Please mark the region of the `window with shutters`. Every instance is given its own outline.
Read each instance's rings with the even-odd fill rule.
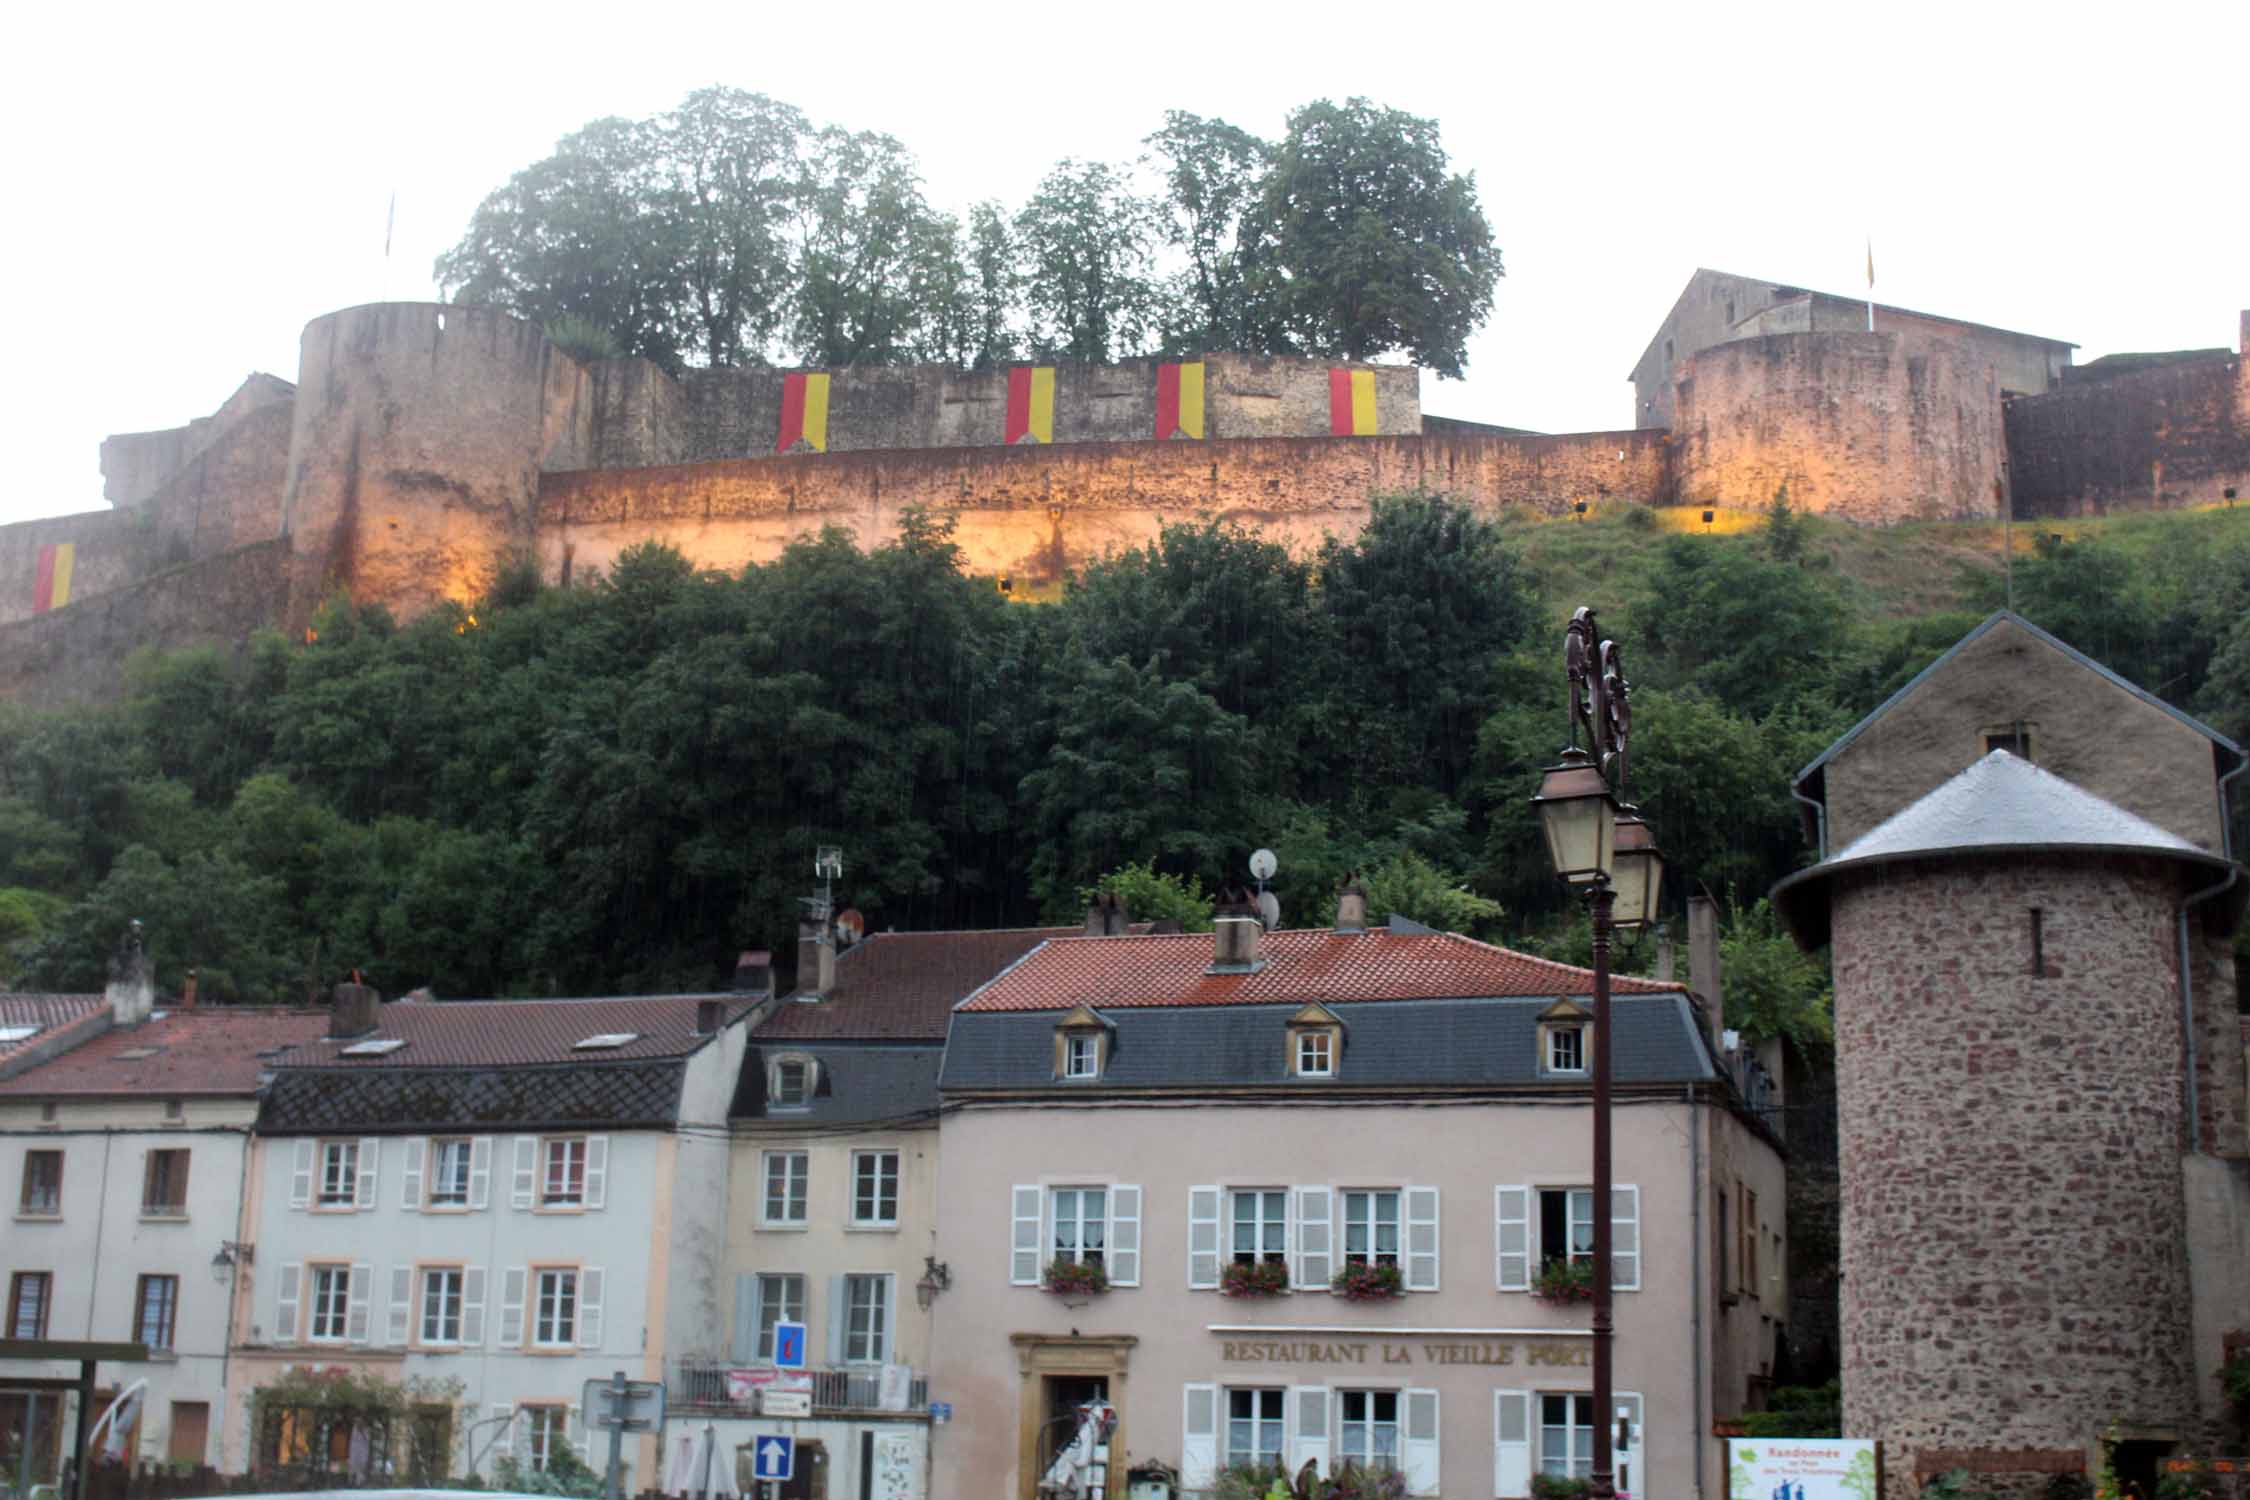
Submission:
[[[190,1152],[184,1148],[148,1151],[144,1173],[142,1216],[149,1218],[181,1218],[186,1216]]]
[[[1339,1422],[1339,1461],[1353,1461],[1364,1467],[1377,1464],[1396,1467],[1399,1457],[1399,1393],[1395,1391],[1345,1390],[1338,1392]]]
[[[850,1363],[883,1363],[888,1355],[888,1313],[890,1276],[884,1275],[850,1275],[845,1278],[846,1325],[845,1358]]]
[[[1285,1265],[1287,1261],[1287,1191],[1280,1189],[1237,1189],[1229,1193],[1231,1230],[1230,1255],[1232,1263],[1240,1265],[1276,1264]]]
[[[1050,1197],[1050,1261],[1098,1266],[1105,1264],[1108,1202],[1107,1189],[1094,1187],[1053,1188]]]
[[[320,1170],[316,1206],[325,1209],[354,1209],[357,1203],[358,1163],[358,1142],[353,1140],[331,1140],[320,1142]]]
[[[1759,1225],[1756,1193],[1746,1185],[1741,1188],[1741,1207],[1739,1217],[1741,1244],[1739,1263],[1743,1292],[1755,1298],[1759,1295],[1758,1258]]]
[[[45,1271],[22,1271],[14,1274],[11,1279],[6,1328],[8,1336],[15,1339],[45,1339],[52,1296],[52,1273]]]
[[[1281,1388],[1236,1388],[1225,1391],[1227,1412],[1223,1464],[1229,1468],[1246,1465],[1279,1466],[1283,1457],[1285,1390]]]
[[[561,1455],[571,1451],[568,1437],[569,1411],[568,1406],[557,1404],[524,1404],[521,1409],[521,1425],[527,1450],[526,1461],[531,1472],[546,1473]]]
[[[1346,1264],[1398,1266],[1400,1259],[1400,1191],[1386,1190],[1348,1190],[1342,1194],[1344,1209],[1344,1260]]]
[[[137,1280],[133,1341],[155,1350],[172,1350],[178,1309],[179,1279],[177,1275],[142,1275]]]
[[[761,1223],[768,1227],[806,1227],[809,1180],[809,1153],[794,1151],[764,1153],[764,1187]]]
[[[770,1362],[773,1357],[776,1325],[785,1322],[800,1323],[804,1320],[806,1282],[804,1276],[795,1274],[760,1274],[757,1278],[758,1298],[756,1359]]]
[[[1537,1466],[1538,1473],[1563,1478],[1589,1479],[1591,1473],[1594,1409],[1592,1396],[1582,1394],[1541,1394],[1537,1398],[1539,1412]]]
[[[584,1137],[556,1137],[543,1140],[543,1165],[539,1202],[541,1209],[576,1208],[585,1206],[588,1140]]]
[[[532,1346],[539,1348],[566,1348],[575,1346],[578,1334],[579,1275],[576,1268],[537,1268],[534,1280],[534,1313],[532,1321]]]
[[[457,1345],[463,1342],[462,1329],[465,1273],[461,1267],[431,1267],[422,1272],[422,1292],[419,1325],[419,1342],[424,1345],[445,1346]]]
[[[898,1220],[900,1154],[896,1151],[873,1150],[853,1152],[853,1189],[851,1226],[857,1228],[895,1228]]]
[[[1593,1190],[1589,1189],[1543,1189],[1539,1194],[1539,1255],[1542,1265],[1560,1260],[1591,1261],[1594,1248]]]
[[[19,1215],[26,1217],[60,1217],[63,1173],[63,1153],[59,1150],[41,1149],[26,1151],[19,1200]]]
[[[471,1139],[466,1137],[440,1137],[430,1142],[429,1175],[426,1184],[425,1206],[442,1209],[467,1209],[470,1204],[470,1182],[473,1148]]]
[[[352,1288],[351,1266],[344,1264],[316,1264],[309,1268],[311,1290],[309,1339],[316,1342],[342,1342],[346,1339]]]

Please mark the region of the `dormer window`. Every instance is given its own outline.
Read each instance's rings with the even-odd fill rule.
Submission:
[[[1079,1006],[1063,1017],[1057,1025],[1055,1035],[1054,1074],[1061,1081],[1093,1081],[1101,1078],[1108,1062],[1112,1041],[1112,1028],[1107,1020],[1089,1007]]]
[[[1090,1034],[1071,1034],[1064,1037],[1065,1063],[1062,1076],[1069,1079],[1095,1078],[1099,1074],[1098,1037]]]
[[[1544,1076],[1570,1078],[1587,1075],[1590,1052],[1590,1013],[1575,1001],[1564,998],[1556,1001],[1538,1017],[1539,1072]]]
[[[775,1057],[769,1064],[768,1099],[770,1108],[778,1110],[800,1110],[809,1108],[816,1086],[816,1066],[813,1059],[802,1054],[785,1054]]]
[[[1585,1071],[1584,1029],[1577,1026],[1554,1026],[1548,1031],[1548,1071],[1560,1073],[1579,1073]]]
[[[1297,1034],[1297,1072],[1300,1076],[1315,1077],[1328,1077],[1334,1074],[1333,1034],[1323,1029],[1308,1029]]]
[[[1291,1076],[1307,1079],[1330,1079],[1336,1077],[1339,1069],[1343,1027],[1341,1020],[1334,1012],[1316,1002],[1306,1006],[1290,1018],[1287,1029],[1288,1043],[1288,1070]]]

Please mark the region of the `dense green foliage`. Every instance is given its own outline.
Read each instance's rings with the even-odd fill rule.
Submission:
[[[581,357],[639,354],[665,365],[746,365],[779,358],[828,367],[932,361],[987,368],[1026,353],[1101,362],[1138,354],[1235,350],[1357,359],[1401,353],[1452,378],[1464,373],[1466,341],[1487,318],[1502,265],[1471,177],[1450,171],[1434,122],[1356,99],[1295,110],[1279,144],[1192,114],[1170,112],[1141,163],[1058,162],[1015,213],[988,201],[957,218],[928,204],[914,155],[893,137],[815,124],[798,109],[757,93],[707,87],[651,120],[595,120],[487,197],[434,274],[450,297],[502,307],[557,331]]]

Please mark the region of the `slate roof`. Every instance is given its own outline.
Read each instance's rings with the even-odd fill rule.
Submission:
[[[327,1026],[328,1012],[275,1007],[210,1005],[158,1012],[135,1027],[105,1030],[79,1045],[0,1083],[0,1097],[32,1097],[158,1094],[174,1097],[255,1095],[276,1054],[322,1035]],[[96,995],[100,1017],[107,1022],[108,1003]],[[0,1016],[7,1010],[0,998]]]
[[[1285,930],[1267,934],[1260,940],[1264,967],[1250,974],[1208,974],[1215,940],[1208,934],[1060,938],[1044,944],[963,1001],[956,1013],[1066,1010],[1081,1004],[1099,1009],[1325,1003],[1453,998],[1590,995],[1592,971],[1552,962],[1452,934],[1371,930],[1345,934],[1326,929]],[[1621,976],[1613,978],[1613,994],[1681,992],[1679,985]]]
[[[71,1038],[95,1035],[107,1021],[110,1006],[103,994],[84,995],[0,992],[0,1027],[33,1026],[39,1028],[33,1035],[14,1042],[0,1042],[0,1070],[29,1054],[51,1051],[58,1045],[69,1045]]]
[[[796,1051],[794,1047],[751,1046],[746,1057],[731,1115],[737,1118],[756,1119],[773,1126],[835,1127],[908,1121],[933,1116],[939,1105],[938,1078],[943,1049],[936,1043],[851,1043],[828,1044],[812,1050],[818,1062],[816,1091],[807,1108],[768,1112],[765,1106],[766,1060],[775,1051]]]
[[[1333,1089],[1529,1086],[1549,1082],[1582,1091],[1588,1084],[1584,1074],[1558,1078],[1540,1073],[1536,1019],[1553,1000],[1547,996],[1346,1002],[1332,1006],[1344,1024],[1344,1043],[1334,1081],[1297,1080],[1287,1072],[1287,1020],[1301,1008],[1296,1003],[1162,1008],[1124,1007],[1110,1016],[1114,1029],[1100,1080],[1063,1083],[1054,1079],[1053,1016],[1015,1012],[957,1013],[939,1086],[947,1094],[1036,1088],[1060,1094],[1172,1088],[1287,1086],[1297,1095]],[[1672,991],[1612,999],[1613,1078],[1621,1086],[1716,1079],[1684,993]]]
[[[347,1039],[312,1038],[274,1061],[277,1068],[337,1067],[360,1071],[446,1067],[491,1068],[680,1057],[697,1050],[712,1038],[695,1030],[698,1004],[709,999],[726,1002],[725,1021],[730,1024],[746,1014],[758,998],[730,992],[721,994],[537,1000],[394,1001],[381,1006],[376,1030]],[[575,1043],[602,1033],[635,1033],[634,1040],[620,1047],[593,1052],[578,1050]],[[345,1057],[344,1048],[378,1039],[404,1039],[406,1046],[384,1055]]]
[[[998,930],[875,934],[842,953],[837,959],[836,984],[828,996],[817,1002],[786,1001],[756,1027],[759,1039],[921,1039],[943,1041],[952,1008],[960,999],[1043,942],[1080,933],[1078,926]]]
[[[497,1129],[665,1128],[676,1120],[685,1063],[673,1057],[604,1064],[510,1068],[371,1069],[364,1072],[340,1068],[296,1069],[276,1074],[262,1108],[256,1129],[269,1135],[424,1133]]]

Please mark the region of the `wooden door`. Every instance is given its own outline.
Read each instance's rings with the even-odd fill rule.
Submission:
[[[167,1458],[172,1462],[200,1466],[204,1463],[208,1440],[209,1406],[206,1402],[173,1401],[171,1405],[171,1418]]]

